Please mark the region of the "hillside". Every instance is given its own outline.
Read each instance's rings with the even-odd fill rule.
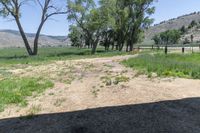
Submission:
[[[0,48],[17,47],[24,47],[24,45],[20,35],[18,31],[10,30],[0,30]],[[39,41],[39,46],[42,47],[53,47],[64,46],[68,46],[70,43],[67,37],[65,36],[55,36],[41,35]],[[28,39],[33,45],[34,35],[35,34],[27,33],[27,34]]]
[[[198,24],[200,21],[200,12],[196,12],[189,14],[185,15],[175,18],[171,19],[167,21],[164,21],[159,24],[157,24],[149,28],[145,33],[146,38],[145,39],[146,41],[151,39],[154,35],[159,33],[162,32],[167,31],[165,30],[179,29],[183,26],[187,27],[193,20],[197,22]],[[195,38],[199,38],[200,36],[199,37],[195,37]],[[197,32],[193,33],[196,34],[196,33]]]
[[[200,12],[196,12],[192,13],[175,18],[165,21],[164,21],[149,28],[145,33],[145,39],[144,44],[146,44],[153,43],[153,41],[151,39],[154,35],[167,30],[178,29],[179,29],[183,26],[188,27],[193,20],[197,22],[198,24],[200,21]],[[24,45],[20,35],[18,31],[10,30],[0,30],[0,48],[17,47],[24,47]],[[70,43],[69,39],[65,36],[55,36],[41,35],[39,42],[39,46],[42,47],[51,47],[66,46],[70,45]],[[182,40],[186,38],[188,38],[189,39],[191,34],[194,35],[194,41],[200,41],[200,26],[189,30],[182,38]],[[28,38],[31,43],[32,44],[33,44],[34,34],[28,33],[27,34]]]

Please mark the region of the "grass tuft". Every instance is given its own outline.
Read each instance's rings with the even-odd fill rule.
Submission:
[[[35,93],[40,93],[44,91],[44,90],[48,88],[53,87],[53,83],[47,80],[44,80],[40,78],[29,78],[23,77],[25,78],[8,78],[1,80],[0,81],[0,111],[3,111],[6,106],[7,105],[11,104],[15,104],[23,106],[26,106],[27,104],[26,97],[28,96],[32,96],[34,92]]]

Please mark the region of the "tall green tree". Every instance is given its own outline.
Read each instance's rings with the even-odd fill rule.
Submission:
[[[153,39],[155,42],[155,44],[161,44],[165,45],[172,44],[177,44],[179,41],[181,37],[181,31],[179,30],[168,30],[166,31],[161,33],[154,36]]]
[[[153,0],[128,0],[124,1],[120,0],[99,0],[98,6],[95,5],[93,0],[68,0],[68,8],[70,13],[68,15],[68,19],[72,21],[72,25],[74,23],[81,28],[85,36],[86,44],[90,44],[92,47],[92,54],[94,54],[100,41],[102,46],[105,46],[105,50],[109,50],[111,44],[113,50],[115,45],[117,50],[122,51],[126,43],[128,52],[133,50],[133,45],[139,42],[143,39],[144,35],[144,29],[148,27],[153,21],[149,16],[154,13],[155,8],[152,6]]]
[[[68,36],[72,44],[71,45],[75,47],[80,47],[81,49],[83,42],[82,43],[83,39],[83,34],[81,29],[75,25],[71,25],[69,29],[70,32]]]
[[[103,10],[106,8],[101,7],[95,8],[95,4],[93,0],[68,0],[68,11],[69,9],[68,19],[72,21],[73,23],[75,22],[78,27],[80,27],[85,35],[85,40],[86,44],[84,45],[91,45],[92,49],[91,53],[94,54],[95,54],[97,47],[102,36],[103,31],[107,30],[110,24],[110,21],[109,16],[106,10]]]
[[[153,18],[152,20],[149,16],[153,14],[155,10],[155,7],[152,6],[152,4],[154,0],[127,0],[126,3],[127,8],[128,6],[129,16],[129,32],[128,36],[129,35],[127,44],[130,48],[129,49],[131,52],[133,49],[133,45],[137,43],[141,40],[141,35],[143,34],[143,30],[146,28],[148,28],[153,22]]]
[[[92,34],[93,34],[90,30],[87,23],[88,23],[90,11],[95,8],[95,4],[93,0],[67,0],[68,15],[68,19],[72,24],[73,26],[74,22],[77,27],[78,27],[82,30],[84,35],[85,45],[88,45],[88,47],[92,46],[91,37],[92,39]]]

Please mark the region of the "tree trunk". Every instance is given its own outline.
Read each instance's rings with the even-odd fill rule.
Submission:
[[[168,46],[166,44],[165,49],[165,54],[168,54]]]
[[[122,51],[124,46],[124,45],[123,41],[120,46],[119,51]]]
[[[130,47],[129,51],[133,51],[133,44],[131,40],[130,43],[129,47]]]
[[[129,41],[129,50],[130,52],[133,51],[133,39],[135,39],[133,32],[134,33],[132,30],[131,36],[129,37],[131,37]]]
[[[92,41],[93,43],[92,51],[91,53],[93,56],[96,52],[97,47],[99,39],[98,38],[94,41]]]
[[[37,55],[38,53],[38,43],[40,35],[40,33],[45,22],[45,20],[43,20],[39,26],[37,32],[35,36],[34,43],[33,55]]]
[[[96,43],[94,44],[93,45],[91,54],[94,55],[96,52],[97,44]]]
[[[18,26],[19,30],[20,33],[24,43],[27,51],[29,55],[33,55],[33,52],[29,44],[28,40],[22,27],[20,22],[19,18],[15,18],[17,26]]]
[[[119,45],[116,45],[116,50],[119,50]]]
[[[114,50],[115,43],[113,41],[112,46],[112,50]]]
[[[126,48],[126,52],[129,52],[129,46],[127,42]]]

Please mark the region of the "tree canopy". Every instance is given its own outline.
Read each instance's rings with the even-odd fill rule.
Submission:
[[[166,31],[156,35],[152,38],[154,40],[155,44],[159,45],[159,44],[163,45],[161,44],[165,45],[172,44],[177,44],[181,37],[181,31],[177,30],[168,30]]]
[[[153,0],[128,0],[124,1],[120,0],[98,0],[98,7],[93,0],[68,0],[68,12],[69,10],[68,19],[73,27],[77,27],[82,35],[81,37],[85,41],[80,41],[85,44],[78,44],[82,46],[87,46],[92,48],[92,54],[94,54],[96,50],[98,43],[105,47],[108,51],[111,45],[113,50],[115,48],[121,52],[126,44],[126,51],[133,51],[133,45],[137,43],[143,39],[143,32],[145,28],[148,28],[153,21],[149,16],[154,13],[155,9],[152,5]],[[72,33],[69,34],[72,35]],[[72,39],[70,35],[71,40]]]

